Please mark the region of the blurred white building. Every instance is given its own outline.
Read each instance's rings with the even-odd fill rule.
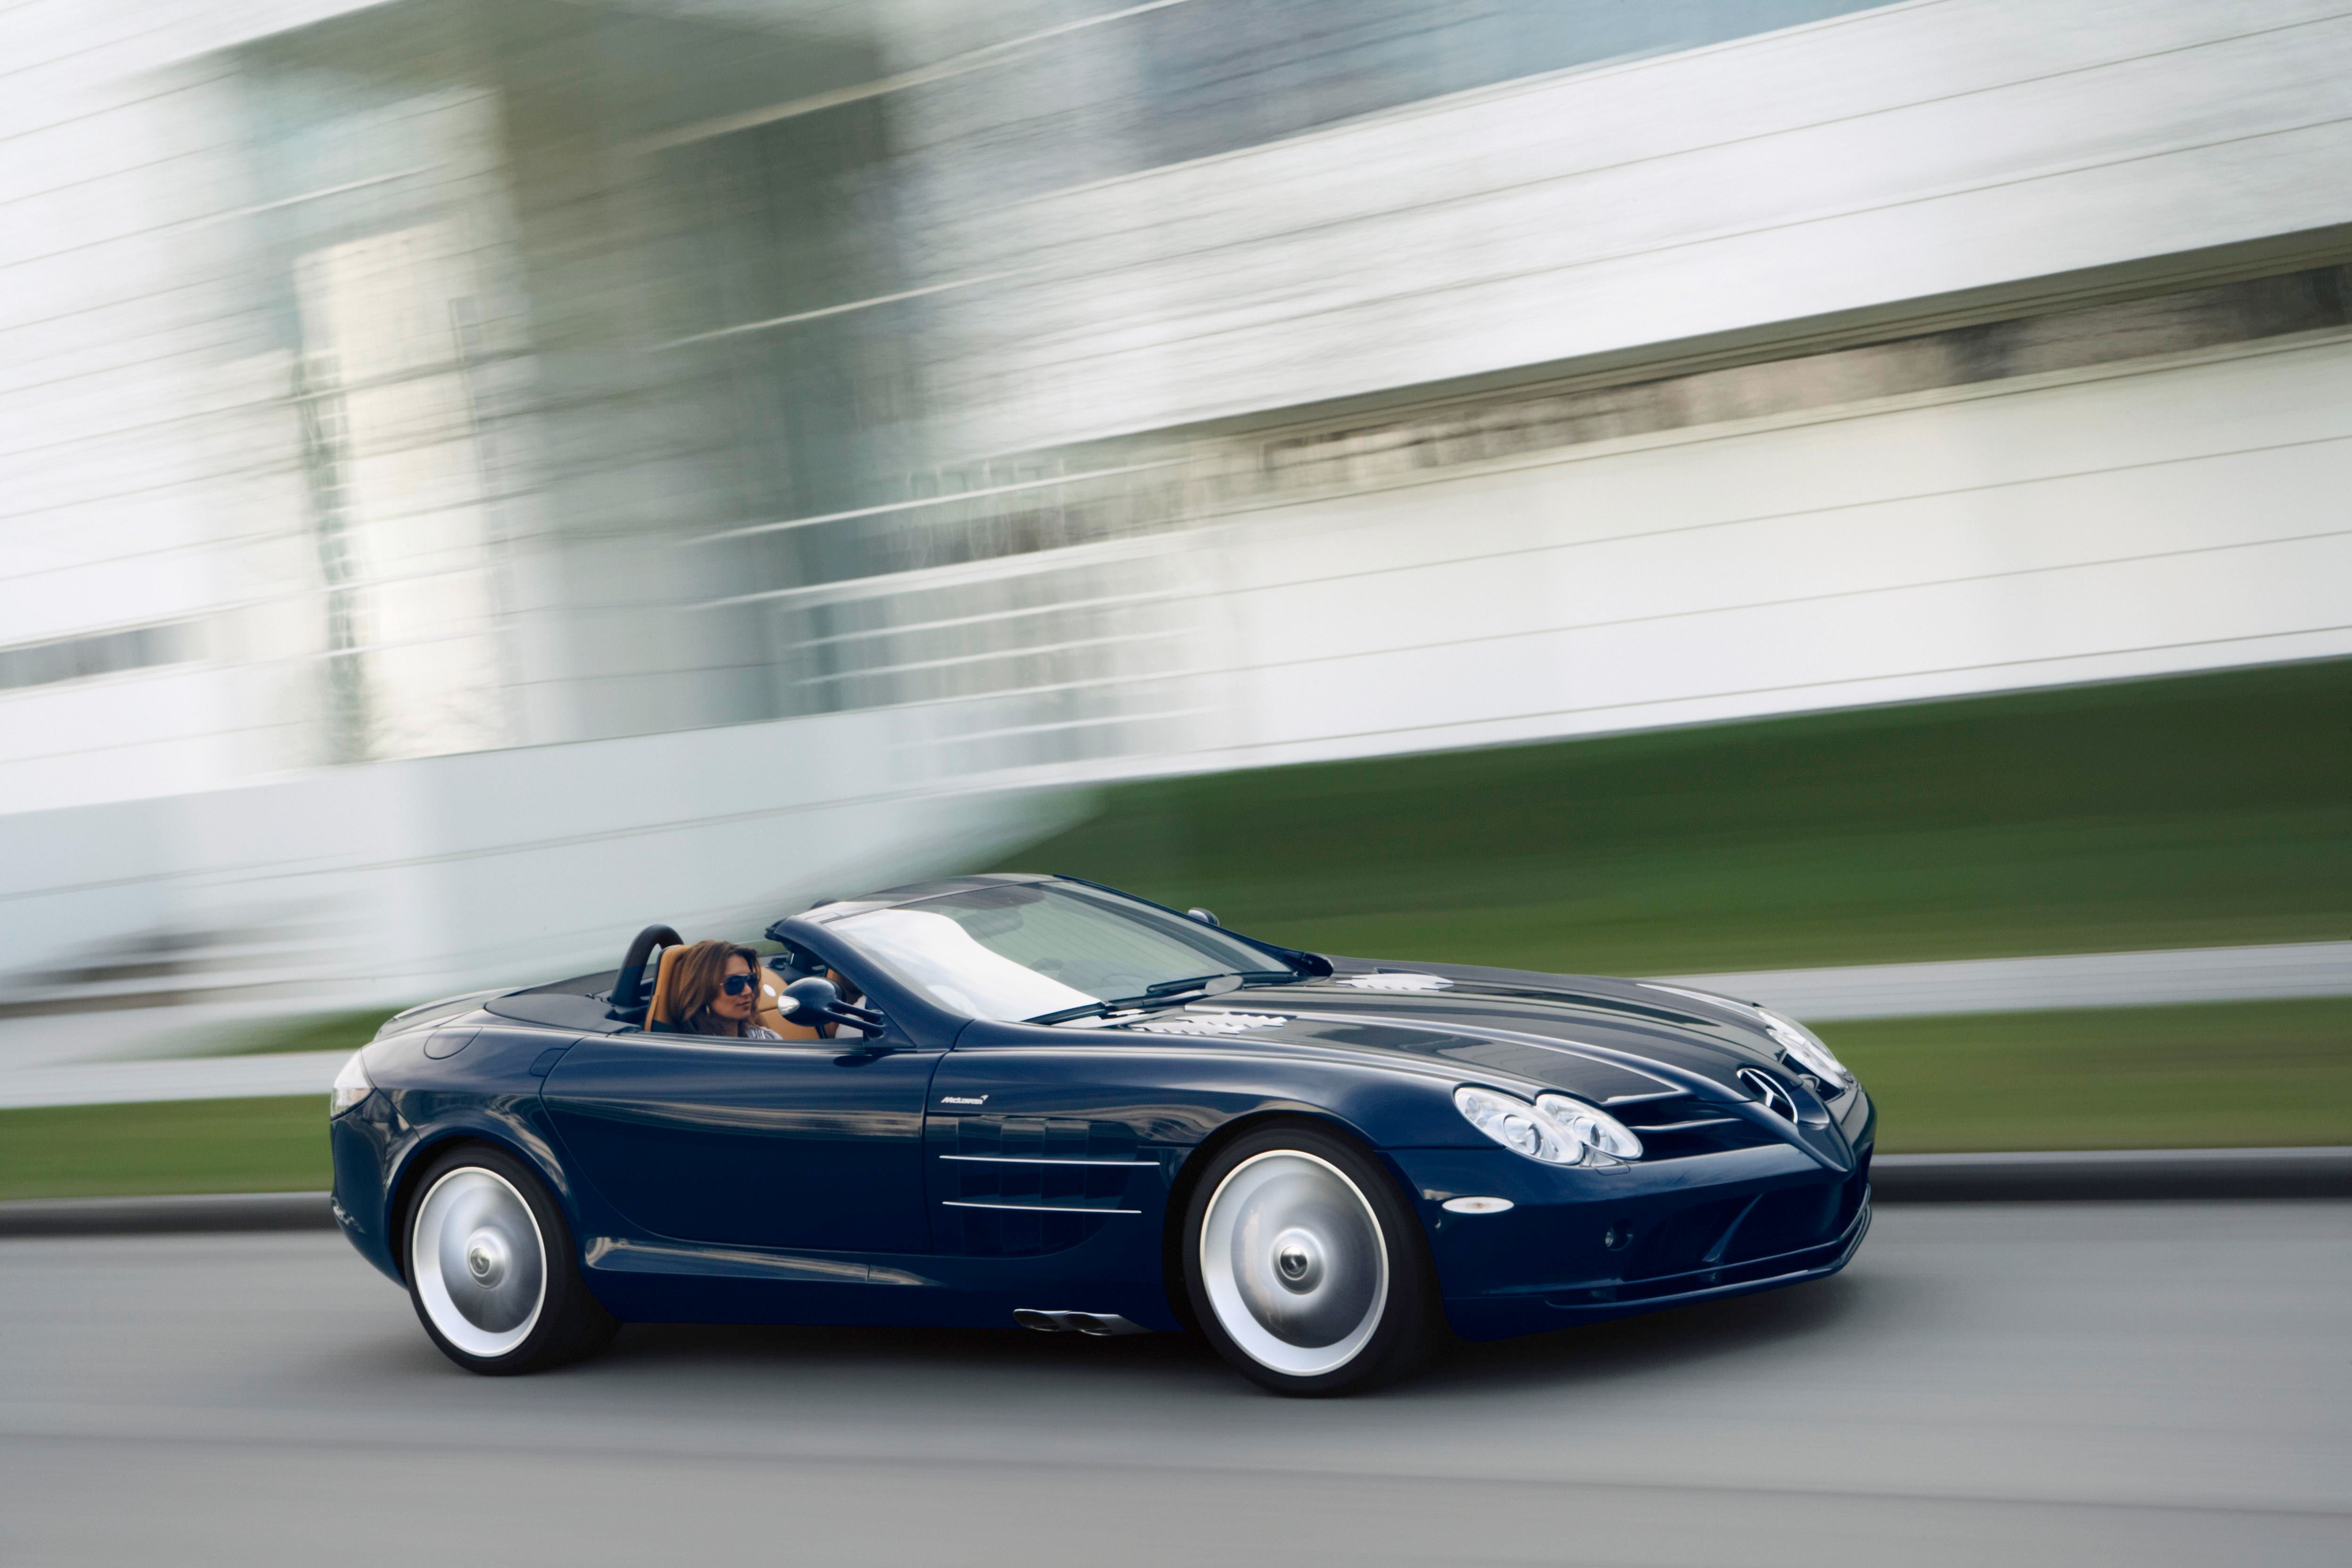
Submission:
[[[0,924],[26,1011],[109,994],[269,994],[330,983],[357,1003],[603,957],[645,920],[740,930],[784,900],[979,853],[1037,826],[1033,784],[1538,738],[2352,652],[2352,19],[2303,1],[1481,0],[748,0],[568,4],[549,0],[36,0],[0,16],[11,89],[0,97]]]

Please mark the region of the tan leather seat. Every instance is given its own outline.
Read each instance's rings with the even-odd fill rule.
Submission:
[[[781,1011],[782,986],[774,971],[762,964],[757,969],[761,984],[751,1024],[772,1030],[786,1040],[821,1038],[817,1028],[790,1022]],[[647,1027],[677,1027],[679,1021],[672,1016],[672,982],[675,959],[685,951],[683,946],[665,948],[660,953],[647,1017]]]

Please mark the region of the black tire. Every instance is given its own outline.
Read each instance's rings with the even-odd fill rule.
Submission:
[[[1419,1368],[1444,1336],[1442,1314],[1423,1227],[1384,1166],[1352,1139],[1309,1124],[1284,1122],[1252,1130],[1213,1154],[1192,1188],[1183,1220],[1181,1252],[1186,1298],[1202,1332],[1234,1369],[1266,1389],[1293,1397],[1354,1394],[1401,1379]]]
[[[562,1212],[534,1172],[523,1161],[494,1146],[467,1143],[436,1155],[417,1181],[404,1225],[403,1262],[413,1305],[430,1339],[454,1363],[478,1374],[504,1375],[541,1371],[591,1354],[608,1344],[620,1325],[590,1294],[577,1271],[576,1250]]]

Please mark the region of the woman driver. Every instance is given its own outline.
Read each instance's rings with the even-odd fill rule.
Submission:
[[[758,955],[751,947],[711,939],[685,947],[674,961],[664,1021],[683,1033],[760,1040],[777,1040],[782,1037],[773,1031],[751,1023],[761,984]]]

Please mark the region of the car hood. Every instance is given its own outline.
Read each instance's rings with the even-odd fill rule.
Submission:
[[[1409,966],[1334,959],[1335,973],[1327,979],[1240,990],[1189,1005],[1180,1019],[1163,1014],[1126,1026],[1137,1031],[1226,1034],[1260,1050],[1381,1058],[1531,1095],[1554,1088],[1600,1104],[1682,1095],[1763,1113],[1738,1074],[1762,1068],[1786,1089],[1797,1115],[1780,1129],[1827,1165],[1843,1169],[1853,1158],[1836,1111],[1783,1057],[1754,1006],[1734,1000],[1618,979],[1429,964]]]
[[[1284,1021],[1249,1028],[1246,1037],[1255,1047],[1299,1047],[1442,1061],[1492,1078],[1516,1078],[1533,1087],[1559,1089],[1599,1100],[1675,1089],[1722,1102],[1752,1100],[1737,1077],[1742,1068],[1765,1068],[1793,1079],[1756,1012],[1743,1004],[1618,979],[1432,964],[1382,964],[1335,959],[1339,973],[1328,979],[1241,990],[1193,1005],[1187,1014],[1241,1013]],[[1437,978],[1444,988],[1401,990],[1412,974]]]

